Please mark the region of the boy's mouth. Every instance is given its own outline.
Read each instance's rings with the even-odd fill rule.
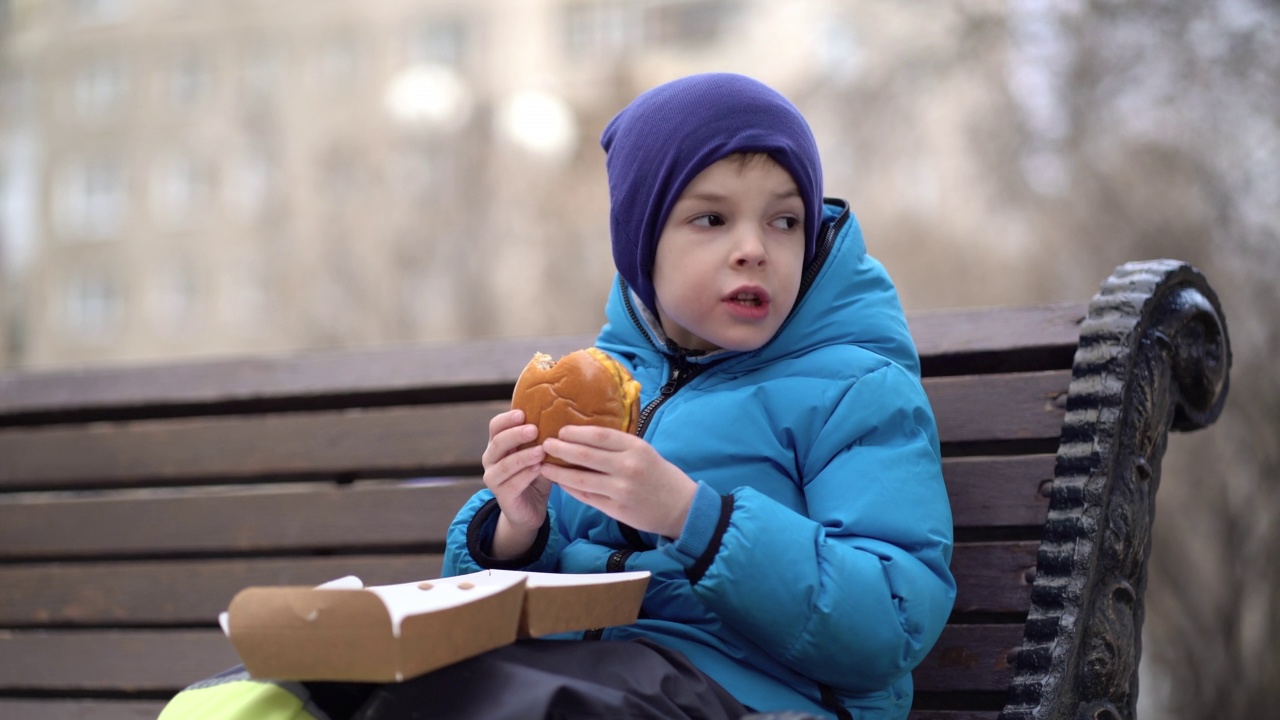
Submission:
[[[723,300],[732,304],[747,307],[755,308],[767,306],[770,300],[768,293],[762,288],[752,286],[738,288],[726,295]]]

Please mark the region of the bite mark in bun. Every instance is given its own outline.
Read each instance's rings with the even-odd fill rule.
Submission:
[[[557,437],[562,428],[569,425],[593,425],[633,433],[638,425],[640,384],[632,378],[628,370],[602,350],[592,347],[568,353],[557,361],[543,353],[536,353],[519,376],[513,392],[512,408],[523,410],[526,422],[538,426],[538,437],[521,447],[537,445],[549,438]],[[549,456],[547,462],[569,465]]]

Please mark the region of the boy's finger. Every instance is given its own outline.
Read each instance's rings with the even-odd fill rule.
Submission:
[[[519,425],[524,422],[524,412],[518,409],[514,409],[494,416],[489,423],[489,437],[493,438],[502,431]]]
[[[492,438],[491,445],[500,450],[503,455],[512,452],[521,445],[533,441],[537,436],[537,427],[532,425],[521,425],[504,430]]]
[[[528,467],[540,464],[546,457],[546,453],[544,449],[538,446],[533,446],[507,455],[501,463],[506,468],[510,468],[510,473],[513,474]]]
[[[562,428],[558,435],[558,439],[571,443],[586,445],[604,450],[619,451],[626,449],[636,436],[609,428],[581,425],[571,425]]]
[[[610,498],[606,495],[587,488],[572,486],[567,483],[557,483],[565,493],[585,504],[589,505],[608,514],[611,503]]]
[[[584,444],[567,442],[553,438],[549,438],[541,444],[547,454],[569,464],[595,471],[601,471],[605,469],[602,465],[603,460],[594,447]]]
[[[504,430],[492,437],[482,456],[482,462],[486,467],[497,464],[509,457],[522,445],[535,439],[537,435],[537,427],[532,425],[526,425]]]
[[[571,488],[579,492],[585,492],[593,495],[606,496],[610,495],[611,482],[608,475],[594,470],[588,466],[575,461],[576,467],[566,467],[549,463],[543,465],[542,474],[552,482],[558,484],[567,489]]]
[[[540,473],[541,463],[534,463],[519,470],[499,483],[498,486],[510,489],[515,494],[521,493],[537,480]]]

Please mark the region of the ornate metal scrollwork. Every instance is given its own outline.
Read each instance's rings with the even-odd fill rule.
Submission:
[[[1046,525],[1031,595],[1031,607],[1001,720],[1101,720],[1134,718],[1136,704],[1145,590],[1156,494],[1169,430],[1194,430],[1215,422],[1227,397],[1231,352],[1225,321],[1218,299],[1199,270],[1178,261],[1160,260],[1122,264],[1103,285],[1089,306],[1075,357]]]

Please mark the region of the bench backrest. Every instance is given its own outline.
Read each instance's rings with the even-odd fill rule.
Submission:
[[[478,478],[488,419],[507,406],[514,377],[535,350],[555,355],[590,344],[589,337],[473,342],[271,359],[0,375],[0,717],[56,717],[59,706],[82,718],[154,717],[166,698],[191,682],[235,664],[237,658],[215,623],[235,592],[248,585],[310,584],[353,573],[373,585],[432,577],[439,572],[445,527],[464,500],[481,486]],[[940,642],[916,674],[916,718],[996,717],[1012,677],[1012,659],[1022,640],[1079,330],[1087,307],[1074,305],[927,313],[909,318],[940,429],[957,537],[953,566],[960,586],[953,616]]]

